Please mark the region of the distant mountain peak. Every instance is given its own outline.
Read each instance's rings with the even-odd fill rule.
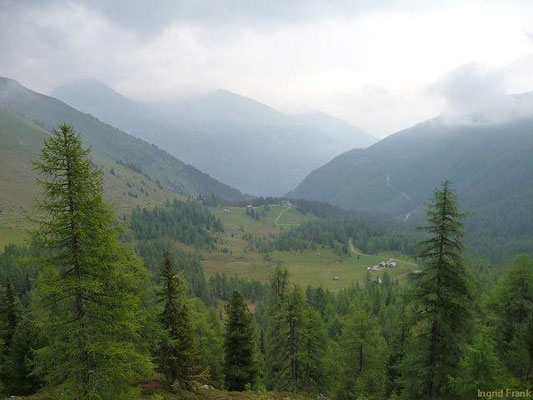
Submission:
[[[68,103],[72,102],[75,108],[83,108],[83,104],[77,104],[81,96],[85,101],[101,103],[102,102],[127,102],[131,104],[135,104],[133,102],[101,81],[90,79],[81,79],[60,86],[54,89],[51,93],[52,96],[60,99]]]
[[[340,153],[355,147],[366,147],[376,140],[360,130],[323,112],[314,120],[322,122],[315,124],[311,121],[305,121],[277,110],[257,100],[223,89],[216,90],[202,97],[151,104],[142,104],[130,100],[100,82],[92,80],[82,80],[65,85],[55,90],[54,95],[69,104],[133,135],[159,145],[180,159],[219,179],[248,193],[266,195],[280,195],[293,188],[308,173]]]

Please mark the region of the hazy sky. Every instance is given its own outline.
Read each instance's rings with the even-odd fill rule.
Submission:
[[[98,79],[129,97],[142,101],[163,100],[200,94],[221,88],[251,97],[288,113],[323,110],[370,131],[377,136],[385,135],[446,111],[484,107],[503,94],[533,90],[533,1],[493,0],[222,0],[103,0],[81,1],[49,0],[0,0],[0,75],[10,77],[31,88],[48,93],[55,87],[76,79]]]

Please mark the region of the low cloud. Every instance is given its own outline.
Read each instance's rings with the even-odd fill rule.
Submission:
[[[524,61],[518,69],[518,64],[511,65],[500,69],[492,69],[479,64],[466,64],[451,71],[429,87],[427,94],[443,98],[446,104],[443,115],[443,119],[446,123],[477,124],[497,123],[517,118],[533,117],[533,94],[519,95],[508,91],[508,81],[519,69],[523,72],[528,69],[528,74],[532,75],[533,64]]]
[[[92,79],[100,81],[134,100],[148,102],[200,95],[213,90],[226,89],[258,100],[286,112],[325,111],[366,129],[378,137],[389,134],[440,113],[446,103],[449,115],[459,115],[461,106],[472,112],[478,110],[477,97],[495,106],[504,93],[514,93],[533,89],[531,46],[526,32],[531,32],[533,3],[519,0],[511,4],[497,0],[430,2],[426,0],[225,0],[161,0],[156,3],[146,0],[0,0],[0,75],[15,79],[22,84],[40,92],[49,93],[57,86],[79,79]],[[492,66],[509,65],[505,73],[498,73],[463,70],[444,78],[428,92],[424,89],[445,71],[472,60]],[[474,79],[468,90],[461,89],[469,78]]]

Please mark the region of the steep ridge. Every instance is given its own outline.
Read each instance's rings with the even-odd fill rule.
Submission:
[[[26,88],[12,80],[0,77],[0,104],[26,117],[48,131],[63,122],[71,124],[81,133],[83,141],[93,149],[95,155],[109,162],[115,163],[120,162],[140,171],[165,187],[184,195],[195,196],[200,193],[212,193],[230,200],[241,200],[245,197],[238,191],[212,178],[208,175],[181,161],[155,146],[125,133],[120,130],[98,120],[92,116],[79,111],[54,98],[37,93]]]

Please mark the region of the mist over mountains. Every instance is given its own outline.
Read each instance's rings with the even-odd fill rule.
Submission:
[[[69,104],[133,135],[157,144],[184,162],[189,163],[219,180],[248,193],[256,195],[281,195],[292,189],[311,171],[347,149],[368,146],[377,140],[361,130],[324,113],[312,113],[293,116],[285,114],[252,99],[226,91],[220,90],[196,99],[154,104],[140,104],[130,100],[101,83],[93,81],[81,81],[59,87],[53,91],[53,95]]]

